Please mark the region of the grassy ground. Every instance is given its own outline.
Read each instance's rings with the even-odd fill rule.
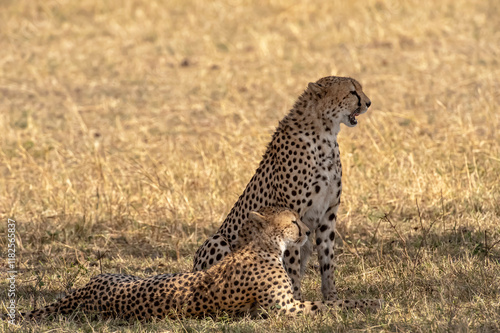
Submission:
[[[388,305],[377,314],[344,313],[292,320],[276,317],[266,320],[238,319],[167,321],[130,325],[117,321],[99,322],[86,317],[20,326],[17,331],[85,332],[210,331],[271,332],[344,331],[481,332],[500,331],[500,115],[500,7],[495,0],[395,1],[391,0],[343,1],[248,1],[66,0],[2,0],[0,6],[0,233],[5,236],[8,218],[16,219],[18,310],[26,310],[52,302],[60,293],[82,285],[101,271],[145,275],[189,270],[196,247],[218,227],[254,172],[275,126],[309,82],[331,74],[356,77],[374,104],[353,129],[343,127],[340,137],[345,187],[340,208],[338,288],[342,297],[383,297]],[[307,300],[319,299],[320,276],[312,263],[304,282]],[[1,236],[0,249],[6,249],[7,237]],[[7,269],[6,260],[1,260],[3,273]],[[2,290],[8,285],[2,273]],[[2,321],[0,332],[10,328]]]

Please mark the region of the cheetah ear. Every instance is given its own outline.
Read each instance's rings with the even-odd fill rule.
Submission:
[[[262,226],[263,225],[266,223],[265,217],[261,214],[255,211],[251,211],[249,214],[249,219],[253,221],[253,222],[258,224]]]
[[[311,82],[308,85],[308,90],[309,90],[314,93],[320,96],[322,95],[324,90],[323,91],[323,86],[317,83]]]

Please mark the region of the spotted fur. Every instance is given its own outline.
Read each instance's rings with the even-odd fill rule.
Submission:
[[[314,314],[329,308],[358,309],[377,309],[381,304],[378,300],[366,301],[356,301],[348,300],[332,302],[317,302],[299,301],[294,299],[290,280],[282,265],[281,258],[286,247],[292,244],[299,246],[305,242],[310,232],[296,213],[287,209],[267,207],[249,214],[249,219],[240,230],[239,239],[245,244],[218,263],[205,271],[177,274],[164,274],[146,278],[117,274],[102,274],[92,278],[88,284],[66,297],[49,306],[23,315],[25,319],[36,320],[59,314],[69,314],[77,310],[89,313],[95,313],[105,318],[109,317],[122,318],[129,320],[144,320],[168,317],[172,318],[213,316],[223,312],[233,316],[247,313],[256,314],[264,309],[294,316],[301,313]]]
[[[341,122],[351,128],[357,124],[357,116],[366,112],[371,103],[356,80],[350,78],[330,76],[310,84],[278,126],[255,174],[215,235],[204,242],[197,251],[194,260],[194,271],[206,269],[216,263],[237,247],[238,234],[250,212],[264,206],[273,205],[286,207],[297,211],[304,222],[315,234],[315,242],[318,255],[322,279],[321,292],[326,300],[337,300],[334,276],[335,263],[334,250],[335,227],[342,188],[341,178],[342,174],[339,147],[337,140]],[[304,246],[290,245],[284,253],[284,264],[293,284],[295,299],[301,299],[300,278],[303,274],[313,246],[309,240]]]

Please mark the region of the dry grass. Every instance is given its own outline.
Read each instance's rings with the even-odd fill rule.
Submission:
[[[18,331],[110,331],[143,332],[154,330],[185,331],[413,331],[499,331],[500,313],[500,117],[497,110],[500,103],[500,7],[495,0],[392,1],[388,0],[307,2],[303,1],[231,1],[57,0],[5,0],[0,2],[0,219],[0,232],[5,235],[7,217],[17,220],[19,307],[24,310],[53,301],[58,293],[83,284],[100,271],[142,275],[189,270],[196,247],[217,228],[255,170],[274,127],[309,82],[327,75],[349,75],[359,80],[374,104],[355,129],[343,128],[340,136],[345,186],[341,208],[338,282],[341,296],[385,298],[389,306],[370,316],[351,313],[290,321],[274,317],[267,321],[240,319],[166,321],[128,326],[116,321],[60,320],[39,324],[24,324]],[[319,299],[319,274],[311,267],[305,281],[307,299]],[[4,250],[7,239],[2,236],[0,247]],[[4,321],[0,331],[9,329]]]

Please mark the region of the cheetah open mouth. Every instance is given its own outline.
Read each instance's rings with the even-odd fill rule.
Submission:
[[[356,118],[356,117],[360,115],[359,111],[361,110],[357,109],[354,112],[349,115],[348,116],[349,121],[351,125],[355,126],[358,122]]]

